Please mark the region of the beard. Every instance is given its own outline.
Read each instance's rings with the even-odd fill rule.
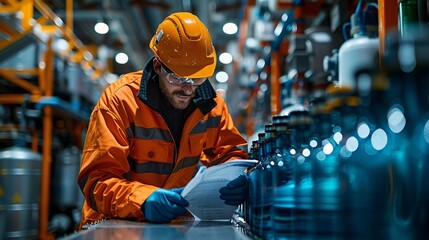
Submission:
[[[182,110],[186,109],[189,105],[192,99],[195,95],[195,92],[189,95],[184,92],[185,91],[180,90],[169,92],[165,85],[164,84],[160,84],[160,89],[162,93],[172,106],[177,109]],[[181,99],[176,97],[178,96],[187,96],[190,98],[186,99]]]

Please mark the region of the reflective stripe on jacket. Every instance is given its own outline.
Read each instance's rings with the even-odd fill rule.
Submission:
[[[141,206],[147,197],[158,188],[172,188],[185,186],[193,176],[199,162],[207,166],[219,164],[232,159],[243,159],[248,158],[248,154],[236,147],[247,143],[234,126],[225,102],[222,97],[216,95],[208,80],[197,88],[194,100],[196,108],[187,119],[184,126],[179,150],[175,149],[175,143],[167,125],[159,113],[154,110],[159,99],[151,97],[151,88],[158,87],[157,76],[152,70],[152,58],[143,71],[126,74],[106,88],[95,107],[91,115],[83,152],[80,172],[78,178],[79,185],[85,196],[80,227],[88,223],[92,223],[105,218],[124,218],[138,220],[143,220],[144,216],[141,210]]]

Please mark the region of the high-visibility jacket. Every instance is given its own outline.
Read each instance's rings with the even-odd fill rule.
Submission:
[[[81,169],[78,178],[78,183],[85,196],[80,227],[86,224],[96,222],[101,219],[120,218],[139,220],[145,220],[141,207],[150,194],[160,187],[168,189],[185,186],[191,179],[196,171],[199,162],[207,166],[216,165],[232,159],[243,159],[248,158],[248,153],[236,147],[247,144],[234,125],[224,100],[221,96],[217,96],[211,84],[207,81],[196,88],[196,95],[193,100],[196,108],[187,119],[184,125],[179,150],[166,123],[156,110],[159,103],[159,98],[153,94],[153,90],[158,87],[158,77],[154,71],[150,59],[144,70],[123,75],[115,82],[107,87],[101,96],[92,113],[90,119],[82,155]]]

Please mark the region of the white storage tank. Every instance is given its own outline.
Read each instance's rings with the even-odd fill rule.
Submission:
[[[340,87],[349,87],[352,89],[356,89],[356,82],[355,75],[359,70],[368,69],[372,69],[379,64],[378,63],[379,38],[372,38],[365,36],[360,36],[350,39],[343,43],[339,50],[339,83]]]

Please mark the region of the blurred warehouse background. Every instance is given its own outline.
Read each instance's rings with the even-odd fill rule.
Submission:
[[[346,151],[340,140],[332,148],[343,160],[335,160],[348,171],[347,176],[371,172],[366,178],[387,174],[387,183],[374,186],[381,192],[386,191],[386,201],[396,206],[395,210],[388,209],[380,215],[395,212],[400,220],[387,223],[379,219],[367,224],[388,226],[397,230],[386,235],[405,234],[407,240],[427,233],[429,194],[422,187],[429,183],[428,168],[428,90],[429,68],[428,1],[420,0],[216,0],[0,0],[0,235],[0,239],[44,239],[71,233],[79,220],[83,197],[76,183],[80,162],[80,156],[89,116],[103,89],[125,73],[142,69],[147,60],[153,55],[147,46],[159,23],[173,11],[190,11],[197,15],[209,28],[219,59],[214,76],[210,80],[218,93],[225,97],[236,125],[247,138],[254,158],[260,160],[260,170],[255,170],[252,181],[272,187],[260,177],[265,176],[269,165],[280,166],[278,161],[266,160],[281,147],[268,144],[275,121],[286,121],[302,133],[293,142],[301,147],[317,136],[320,147],[328,146],[322,140],[336,134],[335,126],[354,124],[346,134],[352,135],[362,116],[375,122],[367,128],[371,135],[384,128],[383,134],[374,136],[379,139],[389,138],[389,144],[371,145],[373,152],[356,149]],[[276,225],[266,226],[262,222],[271,223],[277,220],[257,215],[251,205],[244,216],[258,237],[273,238],[265,231]],[[360,160],[358,158],[376,158],[380,161],[357,171],[354,165],[341,165],[344,159]],[[351,195],[368,194],[369,198],[383,200],[374,190],[350,188]],[[369,225],[354,223],[372,216],[363,214],[347,224],[358,226],[350,230],[353,235]],[[262,206],[258,199],[269,199],[255,188],[253,205]],[[385,122],[383,113],[397,118]],[[309,194],[294,187],[294,193]],[[397,162],[389,162],[392,152]],[[356,141],[364,141],[364,137],[355,137]],[[305,186],[315,190],[317,184]],[[281,227],[288,224],[277,219]],[[308,169],[304,167],[297,170],[305,173]],[[290,236],[279,230],[282,237]],[[310,126],[319,123],[316,130]],[[298,162],[311,162],[296,158]],[[287,121],[279,116],[289,116]],[[351,186],[355,183],[345,181]]]

